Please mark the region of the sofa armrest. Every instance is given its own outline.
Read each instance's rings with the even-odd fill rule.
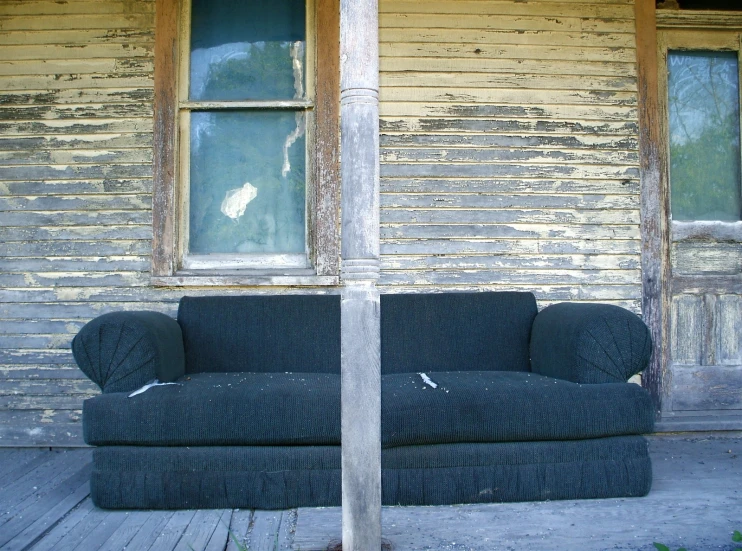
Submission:
[[[578,383],[601,383],[626,382],[632,376],[645,369],[649,361],[652,348],[651,336],[647,327],[637,315],[618,306],[601,304],[560,303],[547,307],[536,316],[532,329],[530,347],[532,372]]]
[[[106,393],[133,391],[155,378],[163,382],[173,381],[184,374],[185,364],[182,334],[178,322],[169,316],[156,312],[134,311],[104,314],[87,323],[74,338],[72,344],[73,355],[81,370]]]

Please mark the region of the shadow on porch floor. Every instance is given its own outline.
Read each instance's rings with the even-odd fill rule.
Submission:
[[[689,551],[732,550],[731,532],[742,529],[742,433],[699,433],[649,437],[654,473],[653,491],[645,498],[430,507],[384,507],[382,532],[395,551],[422,550],[480,551],[503,550],[654,550],[653,541],[665,543],[673,549],[683,546]],[[252,551],[312,551],[326,548],[329,541],[340,537],[340,508],[304,509],[277,512],[238,510],[160,511],[105,511],[94,508],[88,496],[88,478],[90,471],[90,450],[0,449],[0,550],[87,551],[103,550],[160,551],[181,550],[238,551],[229,535],[230,531]]]

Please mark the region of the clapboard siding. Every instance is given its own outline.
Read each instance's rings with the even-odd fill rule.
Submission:
[[[0,428],[0,445],[81,445],[80,415],[82,401],[98,390],[76,367],[69,348],[73,335],[91,318],[107,311],[151,309],[174,315],[179,293],[155,291],[149,284],[152,229],[151,225],[154,2],[146,0],[71,0],[67,2],[4,0],[0,5]]]
[[[386,292],[452,289],[521,289],[535,291],[541,307],[560,300],[607,301],[637,310],[640,302],[638,140],[633,0],[589,1],[434,0],[430,2],[381,0],[381,288]],[[82,445],[80,417],[81,402],[97,390],[75,366],[69,346],[72,337],[91,318],[110,311],[151,309],[173,315],[182,294],[337,293],[338,288],[157,288],[151,285],[154,0],[5,0],[0,3],[0,445]],[[740,352],[727,344],[725,365],[734,363]]]
[[[598,1],[437,0],[428,2],[380,0],[381,231],[382,284],[390,290],[444,288],[524,289],[534,291],[542,304],[563,299],[611,301],[640,310],[640,271],[637,97],[634,10],[632,0]]]

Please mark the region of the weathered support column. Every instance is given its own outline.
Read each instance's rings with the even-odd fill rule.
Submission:
[[[341,0],[340,18],[341,88],[341,143],[342,221],[341,276],[343,284],[341,307],[341,331],[342,499],[343,551],[378,551],[381,546],[381,457],[380,430],[381,414],[379,294],[376,287],[379,271],[379,155],[378,120],[378,0]]]

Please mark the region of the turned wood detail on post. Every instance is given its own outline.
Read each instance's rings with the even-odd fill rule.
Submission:
[[[379,293],[375,285],[379,275],[379,177],[378,12],[377,0],[340,0],[340,17],[341,90],[340,99],[341,125],[341,185],[342,207],[341,280],[343,284],[341,306],[341,421],[342,461],[342,518],[343,547],[346,551],[381,549],[381,422],[380,333]]]

